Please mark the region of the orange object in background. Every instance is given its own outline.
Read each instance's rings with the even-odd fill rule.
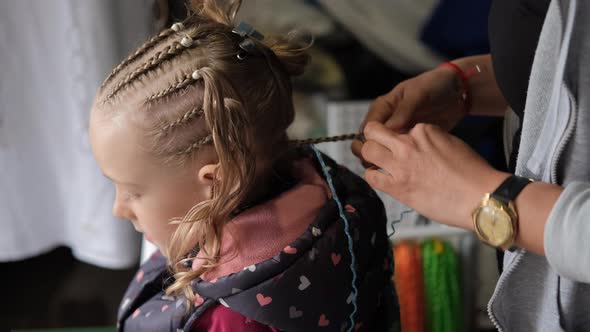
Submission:
[[[409,242],[399,243],[394,248],[395,268],[394,281],[399,301],[402,332],[425,332],[425,308],[424,287],[421,256],[421,249],[419,245]]]

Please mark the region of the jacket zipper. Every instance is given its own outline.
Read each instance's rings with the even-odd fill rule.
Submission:
[[[570,89],[565,86],[568,99],[570,103],[570,111],[568,115],[571,122],[567,126],[562,138],[555,152],[551,161],[550,168],[551,166],[550,173],[551,183],[556,185],[558,181],[557,176],[557,165],[570,140],[573,136],[574,130],[577,124],[577,105],[571,93]]]
[[[500,290],[505,282],[507,276],[511,274],[515,269],[522,258],[526,252],[524,249],[520,249],[517,253],[513,261],[508,268],[508,269],[503,272],[502,277],[498,281],[496,286],[496,290]],[[498,332],[502,332],[504,331],[500,325],[498,321],[494,315],[492,309],[492,305],[495,301],[497,297],[499,292],[495,291],[487,305],[488,316],[496,328]]]
[[[552,158],[550,166],[551,168],[551,183],[557,183],[557,165],[566,147],[573,135],[577,122],[577,105],[570,91],[566,85],[567,96],[571,105],[569,114],[568,115],[570,120],[562,137]],[[500,290],[505,282],[507,276],[511,274],[516,268],[526,252],[524,249],[518,251],[517,255],[509,267],[503,274],[504,277],[500,278],[495,288]],[[492,309],[492,305],[496,300],[498,292],[495,291],[487,305],[488,315],[498,332],[503,332],[503,330],[493,313]]]

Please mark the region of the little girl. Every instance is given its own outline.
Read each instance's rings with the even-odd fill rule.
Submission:
[[[100,89],[93,106],[90,123],[90,138],[93,152],[103,172],[117,186],[113,214],[128,220],[160,249],[140,269],[126,292],[119,311],[119,331],[388,331],[397,324],[397,303],[391,281],[392,268],[383,203],[364,181],[317,151],[313,146],[298,147],[287,139],[286,130],[294,118],[290,76],[301,74],[308,58],[303,47],[290,38],[266,38],[246,24],[232,25],[241,2],[193,1],[194,14],[183,23],[177,23],[148,41],[112,71]]]

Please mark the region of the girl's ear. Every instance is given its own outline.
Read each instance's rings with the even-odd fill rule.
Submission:
[[[220,179],[216,179],[216,174],[219,168],[220,164],[206,164],[199,169],[197,176],[199,182],[202,186],[205,193],[207,197],[212,198],[208,196],[210,196],[212,191],[213,186],[215,181]]]

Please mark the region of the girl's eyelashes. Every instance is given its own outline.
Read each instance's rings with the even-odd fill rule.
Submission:
[[[141,196],[139,193],[125,189],[117,188],[117,191],[121,193],[121,197],[126,201],[135,200],[140,198]]]
[[[141,195],[137,193],[131,192],[127,192],[125,193],[126,197],[127,198],[133,200],[138,199],[142,196]]]

